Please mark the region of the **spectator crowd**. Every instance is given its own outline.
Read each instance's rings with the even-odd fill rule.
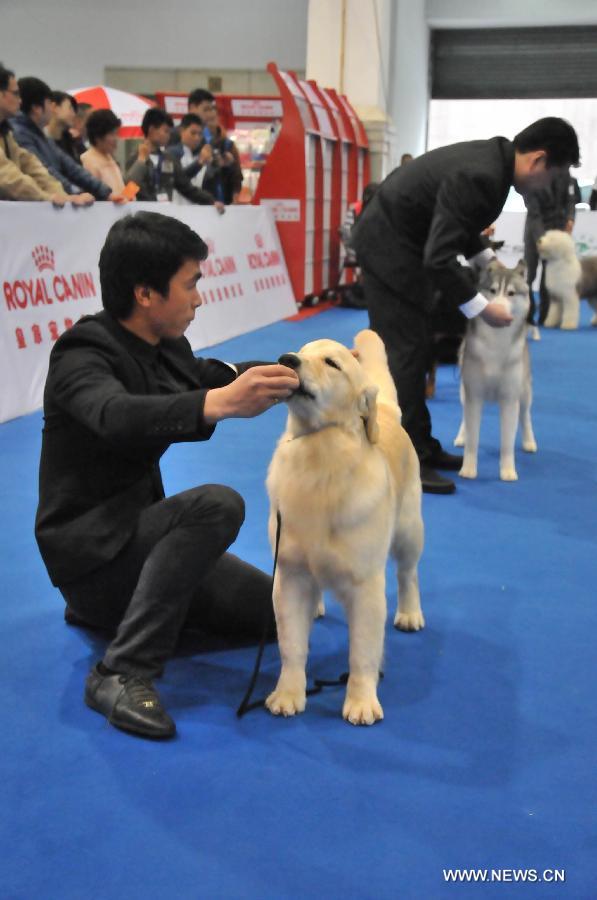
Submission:
[[[87,104],[80,104],[68,93],[53,90],[39,78],[30,76],[17,78],[14,72],[0,64],[0,200],[49,201],[56,206],[89,206],[96,201],[109,201],[120,204],[138,200],[214,205],[221,214],[225,206],[238,201],[242,183],[242,175],[238,151],[220,124],[214,95],[203,88],[192,91],[188,98],[188,111],[176,129],[170,115],[161,108],[151,107],[146,111],[141,126],[143,137],[135,151],[127,160],[123,172],[116,158],[120,120],[111,109],[93,109]]]

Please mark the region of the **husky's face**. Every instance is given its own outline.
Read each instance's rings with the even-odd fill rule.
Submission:
[[[480,292],[490,301],[499,300],[506,304],[516,318],[527,315],[530,303],[528,285],[526,279],[526,268],[524,260],[520,260],[515,268],[509,269],[501,266],[497,263],[491,262],[480,278]]]

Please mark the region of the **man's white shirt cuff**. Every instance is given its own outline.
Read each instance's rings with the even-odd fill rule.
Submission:
[[[469,259],[469,262],[480,268],[485,268],[496,256],[493,250],[489,246]]]
[[[477,293],[472,299],[459,306],[459,308],[464,315],[469,319],[478,316],[485,308],[489,302],[481,293]]]

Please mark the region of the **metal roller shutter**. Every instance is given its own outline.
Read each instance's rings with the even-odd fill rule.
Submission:
[[[593,26],[560,27],[434,30],[432,34],[431,53],[432,69],[432,99],[511,99],[576,98],[597,97],[597,27]]]

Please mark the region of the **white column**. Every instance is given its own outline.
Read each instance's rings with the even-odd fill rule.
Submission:
[[[429,99],[429,30],[426,19],[425,0],[395,0],[390,78],[390,95],[388,109],[396,134],[395,144],[396,154],[393,165],[397,164],[402,153],[410,153],[414,156],[420,155],[426,148]]]
[[[396,0],[310,0],[309,9],[307,43],[307,78],[314,78],[321,87],[332,87],[348,97],[364,125],[370,142],[371,178],[378,181],[387,174],[391,153],[392,129],[388,114],[390,91],[389,75],[392,50],[394,7]]]

